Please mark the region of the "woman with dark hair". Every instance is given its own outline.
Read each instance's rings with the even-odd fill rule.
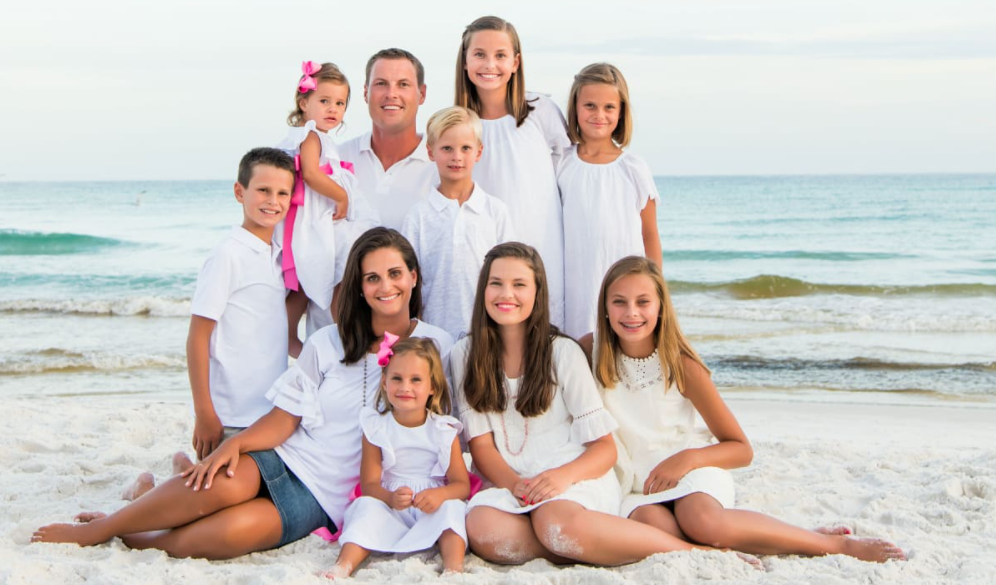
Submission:
[[[445,331],[420,321],[421,299],[418,260],[409,242],[395,230],[374,227],[356,241],[349,254],[341,288],[339,323],[322,329],[309,338],[297,362],[279,378],[267,394],[275,407],[250,427],[221,444],[209,457],[112,514],[82,514],[83,524],[53,524],[37,530],[32,540],[97,545],[118,535],[129,548],[159,548],[172,556],[223,559],[282,546],[325,526],[334,532],[341,524],[350,493],[359,480],[361,450],[360,409],[376,399],[381,373],[376,353],[387,332],[402,338],[413,336],[433,338],[446,356],[453,341]]]

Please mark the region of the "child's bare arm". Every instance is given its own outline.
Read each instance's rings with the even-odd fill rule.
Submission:
[[[210,393],[209,374],[209,363],[210,339],[213,331],[217,324],[216,321],[192,314],[186,346],[188,371],[194,406],[195,422],[192,444],[198,459],[205,459],[221,442],[223,434],[223,426],[214,408]]]
[[[641,219],[642,237],[644,244],[646,258],[657,264],[658,268],[662,268],[662,250],[657,223],[656,202],[654,199],[649,199],[646,205],[640,214]]]
[[[511,468],[498,451],[494,441],[494,433],[487,433],[470,439],[468,446],[476,467],[487,479],[497,487],[509,489],[515,493],[515,486],[521,482],[522,478]]]
[[[381,483],[383,471],[381,448],[369,442],[365,436],[362,439],[361,474],[360,478],[363,495],[379,499],[394,509],[401,510],[410,506],[413,493],[410,488],[404,487],[392,492],[383,487]]]
[[[686,357],[684,361],[684,394],[692,403],[718,442],[717,444],[680,451],[657,465],[645,482],[644,493],[655,493],[674,487],[682,477],[690,471],[702,467],[718,467],[728,469],[746,466],[752,461],[753,453],[749,440],[733,414],[723,400],[706,370],[694,360]]]
[[[346,217],[348,209],[348,195],[344,188],[327,175],[320,169],[321,147],[320,140],[316,134],[310,133],[301,145],[300,152],[302,177],[309,187],[316,192],[333,200],[336,204],[336,211],[333,219],[341,219]],[[344,172],[340,169],[335,169],[335,172]]]
[[[412,505],[423,512],[430,513],[435,512],[444,501],[452,499],[466,500],[470,494],[470,484],[468,471],[464,462],[458,438],[454,438],[451,450],[450,461],[447,471],[447,485],[421,491],[414,496]]]

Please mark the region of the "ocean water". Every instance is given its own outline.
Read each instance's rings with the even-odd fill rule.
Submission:
[[[741,398],[908,403],[942,401],[974,407],[996,407],[996,175],[901,175],[871,176],[658,177],[660,230],[664,253],[664,267],[683,329],[707,362],[720,389]],[[0,396],[117,394],[182,396],[188,392],[184,353],[189,304],[200,265],[210,250],[242,216],[228,181],[164,182],[0,183]]]

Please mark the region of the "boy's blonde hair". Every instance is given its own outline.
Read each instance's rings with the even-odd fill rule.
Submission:
[[[518,70],[511,75],[506,87],[506,106],[508,113],[515,118],[517,127],[522,125],[529,113],[535,107],[527,103],[525,96],[524,61],[521,52],[521,43],[516,30],[512,24],[496,16],[484,16],[476,20],[466,27],[462,37],[456,68],[455,104],[473,110],[479,114],[483,108],[476,87],[469,78],[466,69],[466,54],[474,34],[481,31],[494,31],[507,33],[512,46],[513,57],[519,57]]]
[[[618,337],[612,329],[607,313],[608,288],[623,277],[631,275],[645,275],[653,282],[657,299],[660,304],[659,320],[653,332],[654,342],[662,368],[666,378],[665,391],[674,383],[682,394],[685,388],[683,357],[689,358],[703,367],[708,374],[709,369],[692,347],[680,329],[667,286],[660,270],[652,261],[640,256],[628,256],[616,262],[607,271],[599,292],[597,325],[595,377],[605,389],[613,389],[619,380],[618,363],[620,353]]]
[[[426,129],[427,145],[431,148],[444,132],[454,127],[465,124],[471,127],[479,146],[482,145],[483,128],[479,116],[473,111],[461,106],[451,106],[433,114],[428,121]]]
[[[596,63],[584,67],[574,78],[568,102],[568,120],[567,129],[570,140],[576,144],[583,142],[583,137],[579,128],[577,102],[581,88],[587,85],[606,84],[615,88],[619,94],[620,104],[620,109],[617,127],[613,132],[612,138],[616,145],[624,149],[629,143],[632,136],[633,126],[628,86],[621,72],[613,65],[606,63]]]
[[[319,70],[311,76],[316,80],[316,89],[318,84],[325,82],[331,82],[346,86],[347,91],[346,106],[348,108],[349,99],[351,95],[351,91],[348,80],[343,72],[334,63],[328,62],[322,64]],[[295,127],[302,126],[304,122],[304,113],[301,103],[314,93],[315,89],[308,90],[303,92],[296,88],[295,95],[295,109],[290,112],[287,119],[288,125]],[[303,75],[299,80],[299,82],[304,79]]]
[[[412,337],[398,341],[392,348],[393,353],[392,360],[406,353],[413,353],[418,357],[426,361],[428,365],[430,382],[433,393],[429,396],[426,407],[429,411],[442,415],[448,415],[451,411],[451,402],[449,388],[443,369],[441,356],[434,340],[420,337]],[[386,387],[387,374],[390,367],[390,361],[382,370],[381,382],[375,402],[375,409],[383,414],[394,409],[387,398]]]

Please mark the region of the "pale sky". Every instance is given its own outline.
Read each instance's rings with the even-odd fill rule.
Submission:
[[[286,133],[285,121],[303,60],[336,62],[349,77],[354,93],[339,142],[370,129],[362,89],[365,61],[375,50],[396,45],[416,54],[427,67],[427,98],[419,113],[419,131],[432,112],[452,104],[455,60],[463,27],[490,12],[511,21],[520,32],[527,89],[550,94],[563,110],[574,73],[589,63],[606,60],[620,67],[630,86],[636,129],[630,150],[646,159],[658,175],[996,172],[996,3],[992,1],[808,0],[659,2],[534,0],[500,3],[332,1],[176,0],[169,2],[37,0],[4,4],[0,24],[0,180],[233,179],[238,159],[251,147],[276,144]]]

